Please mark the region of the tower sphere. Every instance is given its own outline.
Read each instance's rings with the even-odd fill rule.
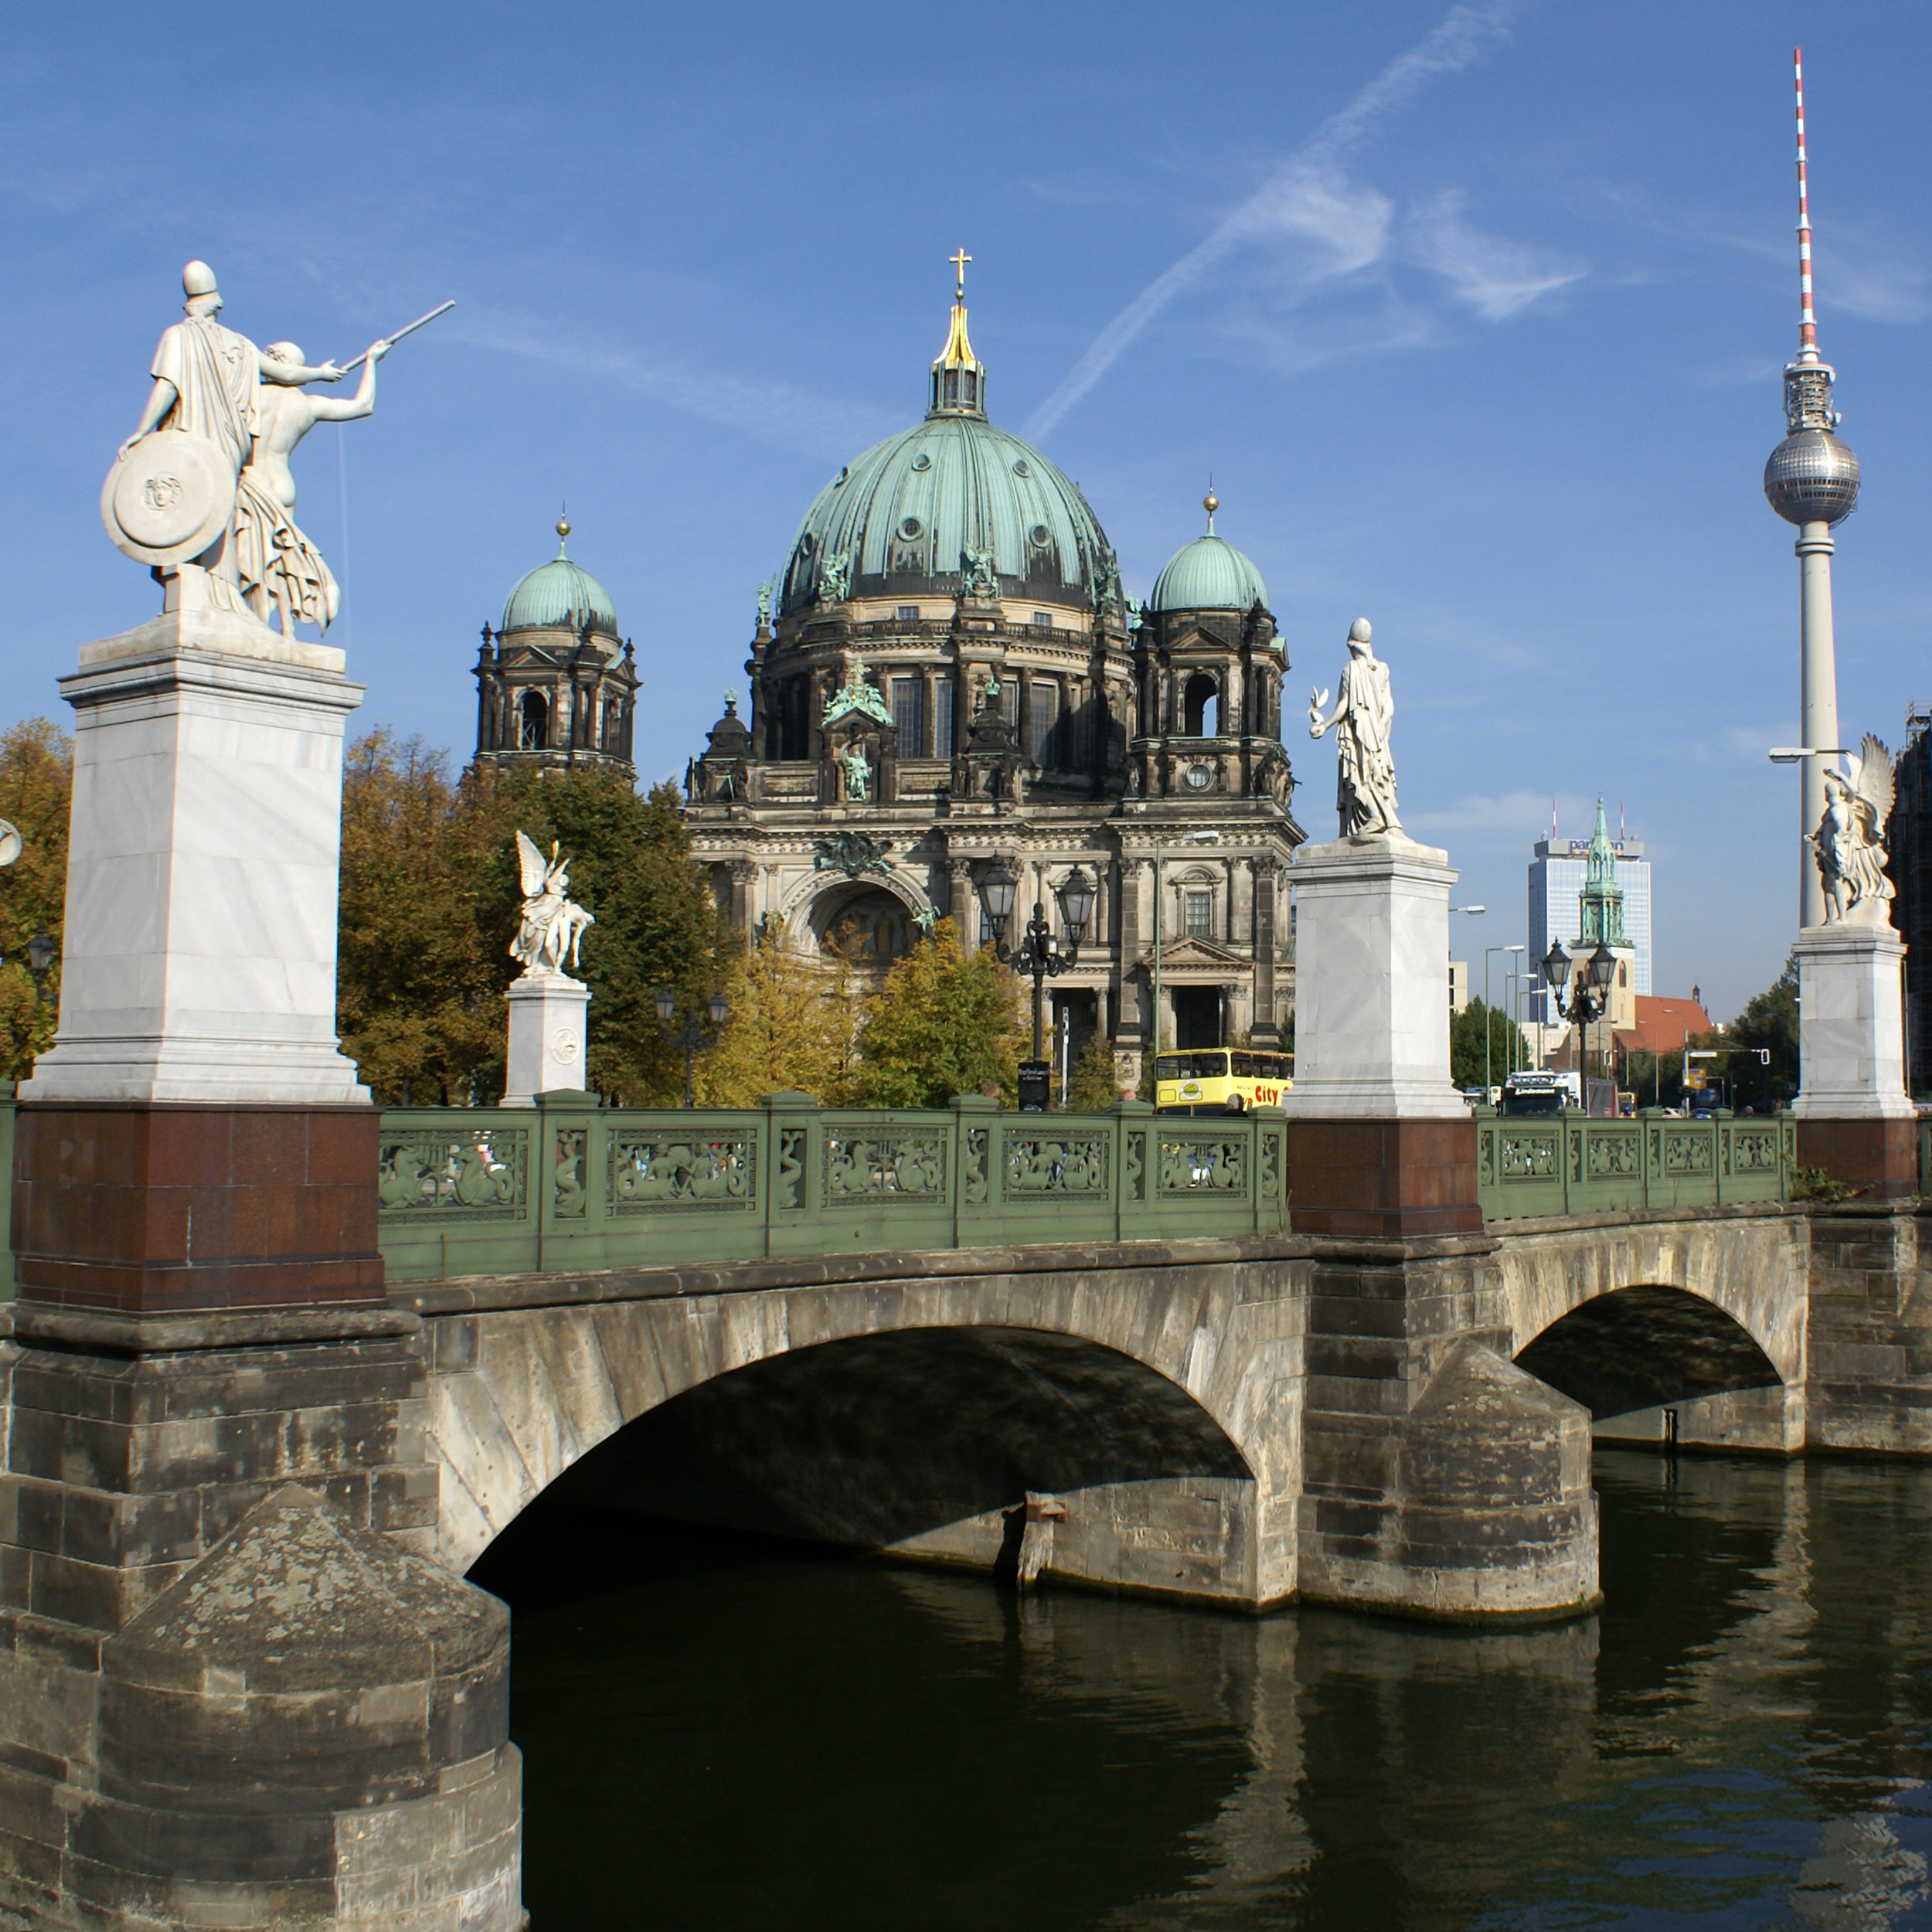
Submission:
[[[1835,526],[1851,514],[1856,504],[1860,481],[1859,464],[1854,453],[1829,430],[1805,427],[1787,436],[1772,452],[1764,472],[1764,490],[1772,508],[1783,519],[1798,526],[1816,522]]]

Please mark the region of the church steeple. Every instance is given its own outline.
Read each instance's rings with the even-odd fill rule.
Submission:
[[[1580,947],[1604,943],[1614,948],[1627,945],[1623,927],[1623,891],[1617,880],[1615,852],[1609,838],[1603,799],[1598,795],[1595,827],[1586,859],[1585,883],[1580,895]]]
[[[930,416],[968,416],[985,418],[985,368],[974,355],[968,335],[963,287],[964,267],[973,259],[961,249],[949,259],[956,267],[956,287],[947,342],[943,352],[931,366]]]

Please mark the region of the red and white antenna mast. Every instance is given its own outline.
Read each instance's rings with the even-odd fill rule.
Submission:
[[[1811,228],[1808,215],[1806,145],[1801,49],[1794,48],[1793,55],[1796,111],[1796,159],[1798,209],[1798,238],[1799,260],[1801,312],[1799,363],[1815,364],[1818,360],[1813,294]]]

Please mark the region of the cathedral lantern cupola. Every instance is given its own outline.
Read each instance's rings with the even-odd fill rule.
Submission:
[[[632,646],[619,635],[614,604],[602,584],[566,555],[570,523],[559,519],[557,556],[520,578],[508,597],[498,631],[486,627],[475,672],[480,691],[476,759],[479,764],[530,764],[546,768],[611,767],[629,774],[637,679]]]
[[[929,417],[968,416],[985,419],[985,367],[975,355],[968,338],[967,315],[963,293],[964,266],[973,258],[961,250],[951,258],[957,270],[955,300],[951,310],[948,338],[942,354],[932,363]]]
[[[1131,780],[1143,795],[1270,797],[1284,804],[1292,779],[1279,740],[1281,675],[1286,668],[1261,575],[1250,558],[1214,531],[1219,500],[1210,488],[1202,503],[1208,519],[1206,532],[1174,553],[1159,574],[1134,643],[1139,713]]]

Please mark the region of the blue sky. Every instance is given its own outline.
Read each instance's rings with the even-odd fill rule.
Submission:
[[[1521,940],[1526,862],[1556,797],[1560,829],[1581,832],[1600,788],[1655,861],[1658,991],[1702,988],[1726,1015],[1777,974],[1795,917],[1796,781],[1762,750],[1795,734],[1797,565],[1758,486],[1797,328],[1789,49],[1805,44],[1821,332],[1866,491],[1836,560],[1841,717],[1896,743],[1906,701],[1932,698],[1926,649],[1932,246],[1927,233],[1932,12],[1910,4],[1369,5],[613,7],[338,8],[297,19],[233,6],[22,8],[1,26],[0,215],[11,271],[0,406],[0,655],[9,715],[63,714],[54,682],[83,643],[150,615],[154,587],[101,535],[96,500],[191,254],[216,266],[233,327],[341,359],[447,296],[459,307],[386,362],[375,418],[313,435],[297,457],[301,519],[347,582],[340,641],[369,694],[360,719],[468,748],[475,640],[569,501],[574,555],[610,587],[645,678],[638,757],[646,777],[679,770],[741,673],[755,594],[827,474],[916,416],[944,328],[951,250],[967,247],[974,345],[989,366],[992,412],[1079,478],[1142,596],[1168,553],[1195,533],[1210,471],[1225,534],[1260,566],[1288,645],[1298,812],[1315,836],[1332,836],[1330,750],[1299,738],[1308,686],[1334,684],[1349,620],[1366,613],[1393,670],[1404,822],[1449,851],[1487,917],[1461,922],[1460,954]]]

